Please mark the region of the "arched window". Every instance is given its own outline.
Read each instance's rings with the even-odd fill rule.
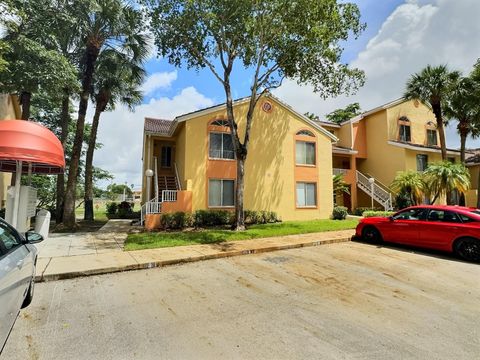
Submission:
[[[211,122],[211,125],[216,126],[230,127],[229,121],[227,120],[219,119]]]
[[[304,136],[315,137],[315,135],[311,132],[308,130],[301,130],[297,132],[296,135]]]
[[[398,121],[399,129],[398,141],[410,142],[411,141],[410,120],[405,116],[401,116]]]

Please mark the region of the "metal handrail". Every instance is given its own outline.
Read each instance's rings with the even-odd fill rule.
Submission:
[[[350,169],[334,168],[333,169],[333,175],[346,175]]]
[[[174,167],[175,175],[176,179],[177,187],[178,190],[182,190],[181,186],[181,182],[179,177],[178,170],[176,162],[174,162]]]
[[[154,182],[155,196],[157,199],[159,195],[158,178],[158,161],[157,157],[153,157],[154,163]],[[148,200],[150,200],[149,198]]]

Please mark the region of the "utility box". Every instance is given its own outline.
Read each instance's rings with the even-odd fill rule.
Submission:
[[[47,240],[49,233],[49,228],[50,224],[51,216],[50,212],[44,209],[42,209],[37,212],[35,219],[35,232],[41,235],[45,239],[43,240]]]
[[[12,224],[13,220],[14,202],[15,191],[15,187],[12,186],[8,187],[7,193],[7,197],[5,219],[8,223],[16,227],[17,231],[23,233],[29,230],[30,226],[30,218],[34,216],[36,212],[37,198],[37,190],[33,187],[22,185],[20,188],[20,194],[18,211],[17,220],[17,224]]]

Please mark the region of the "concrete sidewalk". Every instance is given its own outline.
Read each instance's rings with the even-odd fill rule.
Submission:
[[[131,270],[144,269],[195,261],[266,252],[287,249],[349,241],[354,234],[354,230],[344,230],[327,232],[267,238],[251,240],[234,241],[217,244],[184,246],[124,252],[116,248],[111,251],[99,251],[73,256],[43,256],[38,258],[36,282],[48,281]]]
[[[123,252],[123,246],[129,231],[132,229],[131,220],[123,220],[111,219],[101,228],[95,232],[59,233],[54,233],[49,235],[48,239],[38,244],[37,247],[39,251],[38,258],[45,258],[66,257],[84,255],[96,255],[104,253],[119,252]]]

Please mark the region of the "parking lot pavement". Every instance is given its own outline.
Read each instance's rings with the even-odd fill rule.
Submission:
[[[38,284],[32,306],[21,313],[1,357],[5,359],[205,359],[294,359],[298,358],[341,359],[477,359],[480,352],[480,265],[461,262],[452,258],[356,243],[342,243],[201,262],[169,267]]]

